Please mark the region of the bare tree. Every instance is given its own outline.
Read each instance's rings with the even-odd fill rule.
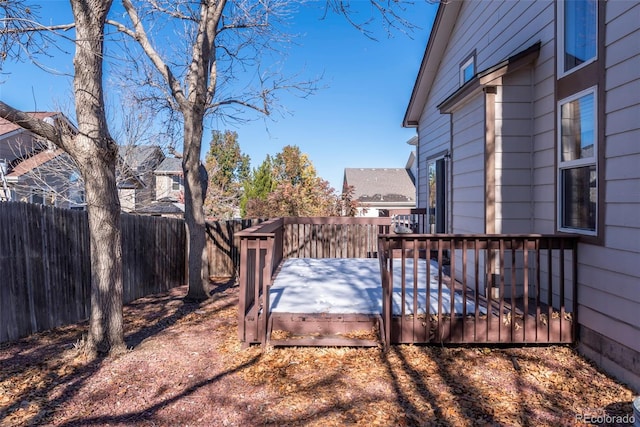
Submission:
[[[2,58],[18,55],[25,49],[42,46],[42,40],[52,36],[42,30],[64,30],[75,27],[75,42],[73,86],[78,134],[69,131],[61,121],[52,124],[36,119],[0,101],[0,116],[54,143],[71,155],[78,165],[85,183],[89,223],[91,267],[91,309],[88,335],[85,347],[86,354],[93,355],[99,352],[113,355],[125,351],[122,310],[122,264],[120,223],[120,205],[116,188],[115,169],[117,154],[117,145],[108,132],[105,112],[102,81],[103,73],[104,24],[113,0],[70,0],[74,18],[74,24],[47,27],[37,24],[31,9],[21,0],[7,0],[0,3],[4,11],[2,39]]]
[[[199,168],[205,116],[210,113],[238,119],[238,109],[247,108],[266,115],[271,113],[275,99],[275,93],[281,90],[296,90],[306,94],[313,90],[312,84],[296,83],[274,72],[257,71],[258,86],[249,88],[245,93],[225,92],[226,84],[245,69],[255,67],[260,68],[260,57],[283,37],[277,28],[277,20],[290,14],[291,4],[289,0],[269,0],[258,2],[238,0],[205,0],[198,2],[157,0],[142,2],[121,0],[130,22],[108,21],[119,31],[137,42],[155,69],[155,75],[142,65],[137,65],[147,84],[141,98],[166,107],[174,114],[178,112],[183,128],[183,170],[185,182],[185,217],[189,238],[189,291],[186,299],[201,300],[208,298],[209,275],[205,236],[204,196],[200,180]],[[162,31],[168,31],[159,22],[171,22],[171,29],[181,25],[185,27],[183,52],[188,52],[183,60],[175,59],[180,55],[161,42]],[[151,33],[154,28],[164,28],[161,32]],[[155,96],[151,89],[159,89]]]
[[[224,119],[242,120],[240,112],[247,109],[269,116],[277,107],[277,94],[285,90],[292,90],[305,97],[315,90],[315,81],[298,81],[297,76],[283,76],[273,66],[277,61],[272,60],[270,69],[262,60],[267,52],[281,57],[286,45],[294,42],[294,38],[284,32],[282,23],[295,14],[298,4],[291,0],[202,0],[198,2],[187,0],[121,0],[128,17],[128,22],[108,21],[118,31],[134,40],[149,60],[141,62],[137,51],[127,49],[135,71],[143,77],[139,98],[167,108],[172,119],[178,118],[182,124],[183,148],[183,170],[185,181],[185,217],[189,238],[189,291],[186,299],[202,300],[208,297],[208,269],[202,192],[198,174],[205,117],[210,113]],[[361,19],[350,0],[326,0],[325,13],[340,13],[355,27],[371,38],[370,23],[379,18],[389,33],[394,29],[405,31],[414,27],[410,22],[402,18],[403,12],[409,3],[387,0],[369,0],[371,11]],[[255,80],[238,86],[239,75],[253,75]],[[180,28],[185,30],[178,38],[173,31]]]

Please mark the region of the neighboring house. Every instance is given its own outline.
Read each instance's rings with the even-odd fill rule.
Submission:
[[[431,208],[430,224],[435,232],[458,233],[505,233],[576,234],[581,236],[577,255],[579,350],[609,372],[640,391],[640,167],[640,3],[623,1],[486,1],[441,2],[403,122],[404,126],[418,128],[418,207]]]
[[[184,196],[184,186],[182,164],[182,160],[179,158],[172,157],[174,158],[165,158],[163,161],[154,172],[156,182],[157,200],[167,199],[177,201],[182,200]]]
[[[180,158],[168,157],[161,162],[153,172],[155,184],[155,199],[150,203],[135,210],[135,213],[145,215],[166,216],[182,218],[184,215],[184,187],[182,167],[182,161]]]
[[[155,177],[154,172],[163,161],[165,157],[159,146],[153,145],[128,145],[119,147],[119,155],[120,159],[118,163],[117,178],[118,192],[122,210],[126,212],[135,212],[149,205],[157,199]]]
[[[84,209],[84,187],[75,163],[69,156],[50,142],[7,120],[0,118],[0,187],[0,200],[22,201],[56,206],[65,208]],[[31,116],[51,123],[56,120],[64,120],[71,129],[76,129],[61,113],[51,112],[29,112]]]
[[[389,210],[415,208],[415,186],[409,165],[407,168],[344,168],[343,192],[351,185],[354,189],[353,199],[358,202],[358,216],[387,216]]]

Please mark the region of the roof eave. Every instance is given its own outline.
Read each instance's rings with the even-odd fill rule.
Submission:
[[[515,72],[531,64],[538,58],[542,42],[538,41],[525,49],[513,55],[507,59],[478,73],[470,80],[448,97],[436,107],[440,112],[444,114],[452,112],[456,106],[462,104],[464,100],[468,99],[475,94],[492,84],[499,78],[507,74]]]
[[[403,121],[403,127],[418,127],[420,118],[424,109],[427,98],[451,33],[453,30],[463,0],[451,2],[440,2],[432,29],[416,80]]]

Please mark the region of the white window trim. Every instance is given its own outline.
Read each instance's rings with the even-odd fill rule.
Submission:
[[[183,183],[181,177],[178,175],[172,175],[171,178],[171,191],[180,191],[182,187]],[[177,184],[177,188],[174,188],[174,185]],[[177,177],[177,181],[175,180]]]
[[[596,208],[595,231],[577,228],[562,227],[563,211],[563,195],[562,170],[594,165],[596,169],[596,193],[598,193],[601,184],[598,179],[599,175],[598,154],[598,134],[599,136],[597,85],[596,85],[562,99],[558,101],[557,110],[557,147],[556,151],[557,161],[557,180],[556,184],[557,196],[557,209],[556,214],[558,231],[591,236],[597,236],[598,232],[598,222],[600,206],[596,203]],[[594,100],[593,118],[594,122],[594,138],[593,157],[589,158],[584,158],[567,161],[562,161],[562,106],[567,103],[578,99],[588,94],[593,94]],[[598,200],[596,194],[596,201]]]
[[[599,52],[598,51],[598,25],[599,19],[598,12],[598,8],[596,5],[596,40],[595,53],[594,57],[577,66],[572,68],[568,71],[564,71],[564,62],[565,54],[564,50],[565,40],[564,36],[565,8],[564,9],[565,1],[561,0],[556,2],[557,12],[557,36],[556,57],[558,58],[557,63],[557,75],[559,79],[573,73],[585,67],[594,62],[598,59]]]
[[[464,70],[471,65],[472,65],[474,69],[473,71],[475,75],[475,59],[474,55],[472,55],[460,66],[459,70],[459,74],[460,86],[463,86],[467,81],[464,80]]]

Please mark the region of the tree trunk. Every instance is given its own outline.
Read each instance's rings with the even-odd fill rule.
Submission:
[[[76,26],[76,50],[74,58],[74,88],[76,115],[79,133],[69,151],[78,163],[84,178],[89,222],[91,269],[91,305],[89,331],[85,351],[92,355],[98,352],[113,355],[126,350],[123,331],[122,296],[122,255],[120,225],[120,205],[117,192],[115,173],[117,146],[109,135],[105,114],[102,80],[103,76],[102,66],[104,25],[112,0],[71,0]]]
[[[208,254],[206,244],[206,227],[204,213],[204,196],[201,178],[199,173],[200,159],[203,131],[203,115],[189,111],[184,113],[184,151],[182,164],[183,168],[185,189],[185,220],[187,228],[189,246],[188,255],[188,278],[189,282],[188,293],[185,299],[189,301],[203,301],[209,297],[209,277]]]
[[[123,329],[123,312],[122,253],[120,223],[120,206],[116,186],[114,162],[109,165],[87,157],[85,165],[89,166],[84,170],[84,176],[89,224],[91,263],[91,308],[87,351],[91,353],[108,353],[113,356],[126,350]]]

